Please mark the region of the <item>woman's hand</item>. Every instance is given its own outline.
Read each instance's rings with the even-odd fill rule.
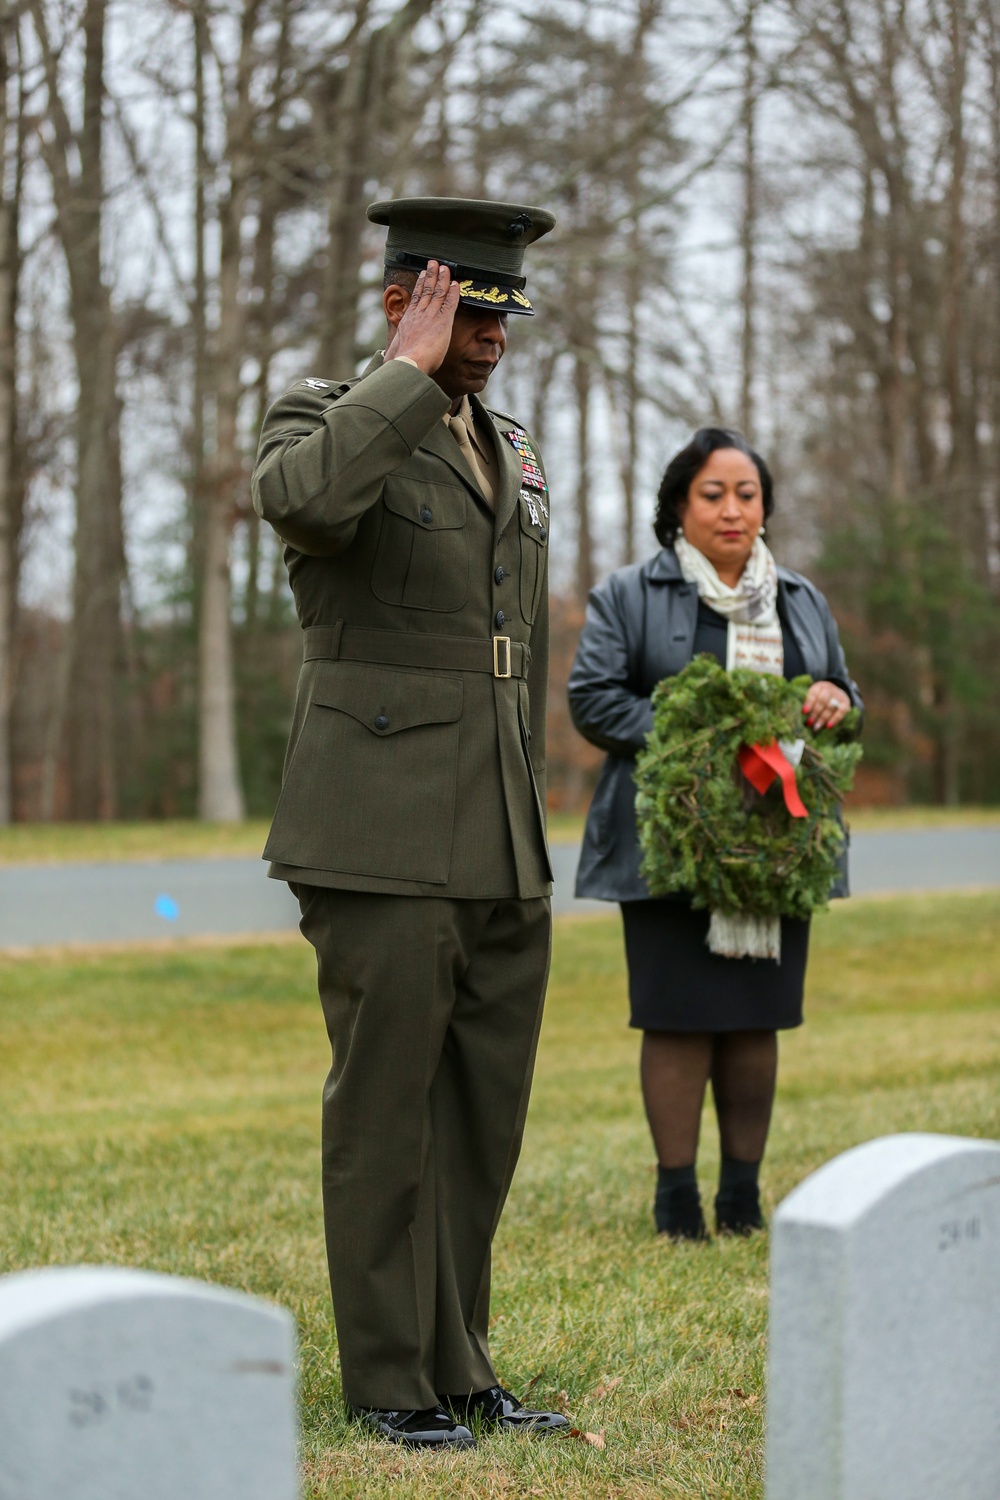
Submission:
[[[845,717],[852,705],[848,695],[840,686],[825,680],[820,680],[813,683],[808,692],[803,709],[804,718],[813,730],[836,727]]]

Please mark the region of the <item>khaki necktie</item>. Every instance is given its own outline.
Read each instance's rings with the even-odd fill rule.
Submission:
[[[460,415],[446,417],[446,422],[480,487],[485,499],[492,506],[494,502],[494,493],[493,488],[472,442],[466,422]]]

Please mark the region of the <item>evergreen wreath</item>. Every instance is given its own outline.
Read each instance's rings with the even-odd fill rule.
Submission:
[[[699,655],[678,675],[662,680],[653,691],[654,725],[636,762],[636,811],[643,858],[641,869],[652,895],[689,893],[694,907],[764,918],[785,916],[805,919],[827,905],[846,835],[837,813],[863,751],[855,739],[861,717],[853,708],[837,728],[812,731],[801,714],[811,678],[786,679],[745,669],[725,670],[712,655]],[[752,789],[737,760],[742,746],[804,740],[805,745],[794,777],[808,817],[790,816],[778,780],[763,795]]]

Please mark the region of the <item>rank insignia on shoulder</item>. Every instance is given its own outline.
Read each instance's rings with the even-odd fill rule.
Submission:
[[[316,378],[307,378],[299,383],[311,390],[319,392],[324,392],[330,389],[332,383],[327,381]]]
[[[527,433],[521,427],[513,426],[502,434],[515,450],[521,462],[524,482],[529,488],[547,493],[548,487],[539,462]]]

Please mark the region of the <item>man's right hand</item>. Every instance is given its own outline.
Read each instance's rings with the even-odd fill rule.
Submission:
[[[452,281],[449,268],[431,260],[418,277],[411,298],[385,354],[386,361],[402,356],[411,360],[428,375],[433,375],[445,358],[450,344],[455,315],[459,302],[459,283]]]

